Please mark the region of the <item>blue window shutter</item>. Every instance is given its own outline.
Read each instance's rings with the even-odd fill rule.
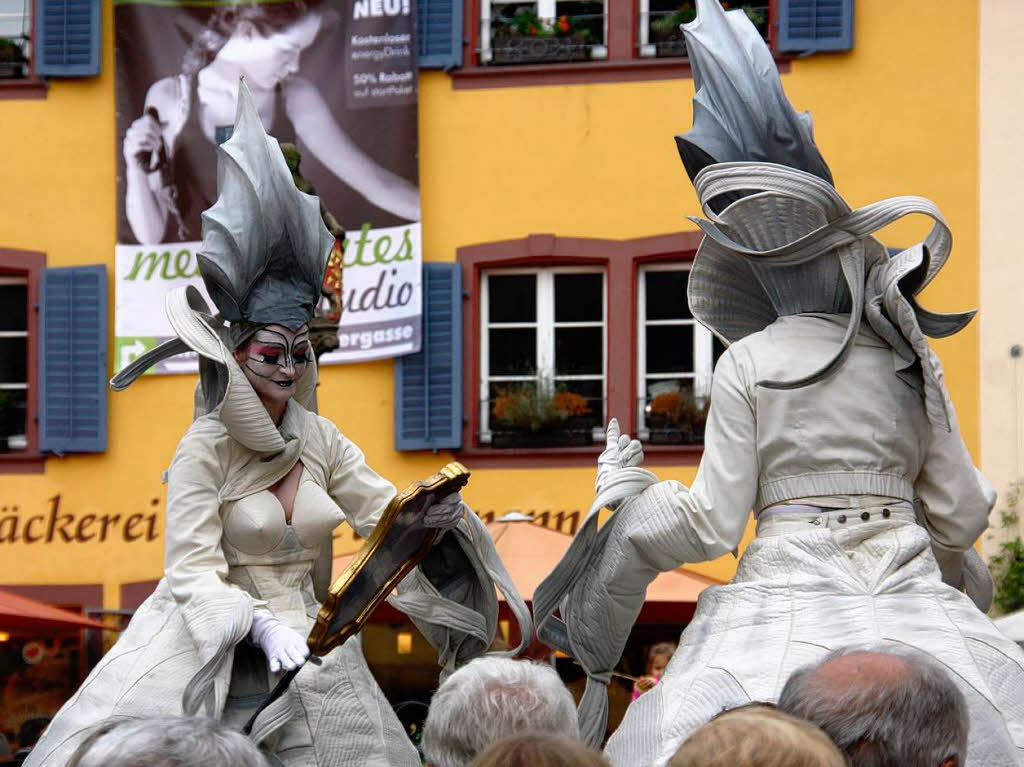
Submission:
[[[100,0],[35,0],[35,51],[35,71],[40,75],[66,77],[86,77],[98,75],[100,70],[101,41],[101,25]]]
[[[419,61],[420,68],[433,68],[448,69],[462,65],[463,5],[457,0],[417,0],[418,41]]]
[[[461,447],[462,427],[462,290],[461,267],[455,263],[423,263],[423,295],[422,346],[420,352],[394,359],[395,445],[398,450],[454,449]]]
[[[107,434],[106,404],[107,388],[107,295],[106,266],[92,266],[44,269],[42,275],[40,298],[39,388],[39,450],[60,454],[71,452],[101,452],[106,450]]]
[[[776,0],[778,31],[776,49],[782,52],[844,51],[853,48],[853,29],[854,17],[853,0]]]

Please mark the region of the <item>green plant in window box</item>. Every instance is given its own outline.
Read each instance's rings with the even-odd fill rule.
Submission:
[[[19,43],[12,39],[0,37],[0,79],[24,78],[26,75],[28,62]]]
[[[491,407],[491,446],[497,448],[569,446],[592,444],[593,427],[596,423],[589,404],[585,398],[576,392],[561,390],[550,393],[531,386],[501,388]]]
[[[686,48],[680,26],[691,22],[697,17],[694,2],[684,2],[673,11],[657,15],[653,14],[650,23],[649,40],[656,46],[657,56],[686,56]],[[745,4],[737,7],[743,10],[762,36],[768,40],[768,18],[766,6],[761,6]],[[736,7],[734,3],[722,2],[724,8]]]
[[[584,60],[588,58],[591,32],[582,19],[564,14],[554,19],[540,18],[533,9],[520,7],[510,19],[500,17],[492,22],[491,45],[491,64],[533,63]]]
[[[997,611],[1004,614],[1024,609],[1024,545],[1019,534],[1019,521],[1018,506],[1024,486],[1024,479],[1018,479],[1011,483],[999,514],[1000,522],[999,527],[1003,541],[999,546],[996,554],[990,557],[989,564],[995,586],[993,604]],[[996,537],[993,533],[987,537],[991,540]]]
[[[646,424],[650,434],[649,442],[661,444],[703,444],[707,412],[707,406],[698,402],[691,392],[684,390],[673,390],[656,394],[651,401],[646,412]]]

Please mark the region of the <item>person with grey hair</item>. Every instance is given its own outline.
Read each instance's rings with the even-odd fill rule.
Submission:
[[[269,767],[269,763],[255,745],[240,733],[222,726],[211,718],[162,716],[139,719],[110,719],[98,725],[80,745],[69,761],[67,767],[174,767]]]
[[[579,731],[573,698],[553,668],[529,661],[495,657],[483,657],[470,662],[452,674],[442,683],[433,697],[425,724],[422,744],[427,764],[436,767],[463,767],[493,742],[506,737],[526,732],[556,733],[579,739]]]
[[[943,668],[920,654],[884,649],[846,649],[831,653],[820,663],[803,667],[792,674],[782,690],[778,705],[785,712],[812,722],[826,732],[846,755],[852,767],[961,767],[966,761],[969,723],[967,704],[963,695]]]

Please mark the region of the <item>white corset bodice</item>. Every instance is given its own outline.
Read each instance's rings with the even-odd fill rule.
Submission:
[[[309,621],[319,607],[313,595],[311,571],[322,545],[329,545],[332,530],[345,519],[342,511],[307,472],[303,472],[295,495],[291,523],[286,523],[282,503],[268,490],[263,490],[224,505],[222,512],[223,529],[222,548],[229,567],[228,580],[258,599],[264,600],[271,612],[298,631],[308,631]]]
[[[222,512],[224,552],[229,566],[253,564],[273,564],[298,561],[315,557],[320,545],[344,519],[342,511],[319,485],[304,471],[301,476],[294,500],[291,523],[286,522],[283,507],[275,495],[268,490],[263,490],[224,505]]]

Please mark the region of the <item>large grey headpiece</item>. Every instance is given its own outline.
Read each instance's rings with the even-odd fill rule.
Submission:
[[[202,214],[202,244],[197,257],[204,283],[221,316],[232,323],[279,324],[294,329],[311,320],[320,295],[326,264],[335,239],[323,223],[318,199],[297,189],[277,140],[266,134],[245,80],[240,81],[236,120],[232,137],[218,148],[218,197],[216,203]]]
[[[832,175],[814,142],[810,114],[796,112],[785,95],[774,59],[754,25],[743,10],[725,11],[718,0],[696,0],[697,14],[695,21],[682,26],[696,89],[693,105],[693,128],[676,138],[678,151],[692,181],[706,165],[728,162],[767,162],[784,165],[813,174],[832,184]]]

